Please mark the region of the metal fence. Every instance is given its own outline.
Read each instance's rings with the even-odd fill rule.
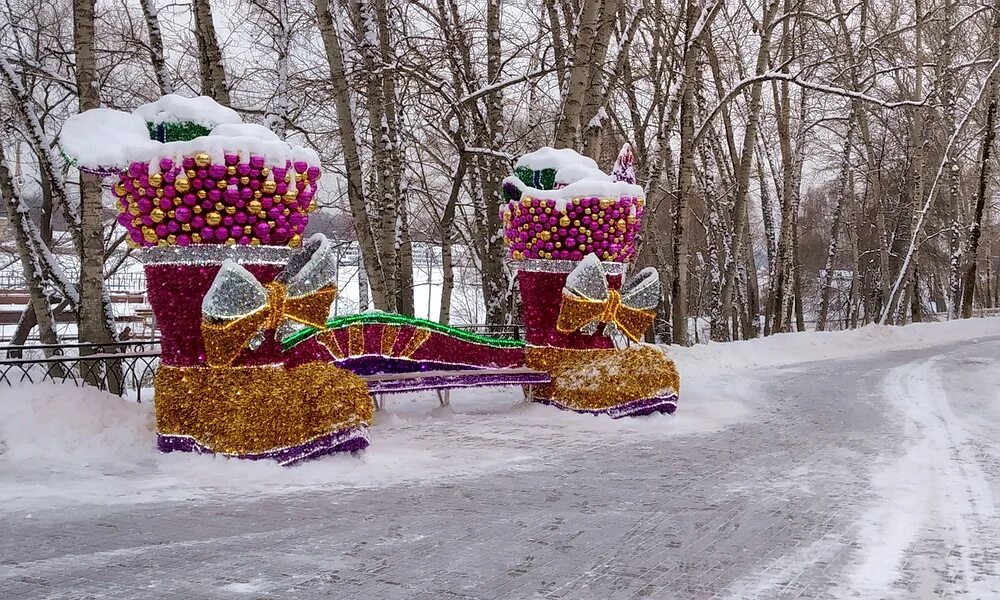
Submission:
[[[124,397],[134,396],[137,402],[141,401],[143,388],[151,387],[155,371],[159,363],[160,350],[158,341],[125,342],[106,346],[87,344],[0,346],[0,385],[15,385],[27,383],[70,383],[78,386],[87,385]]]

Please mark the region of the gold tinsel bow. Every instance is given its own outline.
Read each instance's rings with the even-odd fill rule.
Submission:
[[[606,324],[605,333],[614,326],[632,341],[639,341],[644,333],[654,321],[660,297],[660,285],[657,271],[652,268],[645,268],[625,283],[620,291],[608,288],[605,270],[596,255],[592,253],[586,256],[569,275],[562,293],[562,301],[556,325],[557,331],[566,334],[580,330],[584,333],[594,333],[599,324]]]
[[[331,306],[337,295],[337,289],[335,285],[336,265],[330,243],[320,234],[316,234],[304,245],[303,249],[291,257],[285,269],[276,277],[275,281],[264,286],[247,270],[232,260],[225,260],[202,304],[202,333],[205,343],[207,364],[214,367],[230,366],[246,346],[256,350],[265,340],[265,331],[275,330],[279,342],[283,332],[295,328],[295,324],[324,329]]]

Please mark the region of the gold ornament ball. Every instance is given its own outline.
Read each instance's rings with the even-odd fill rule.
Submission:
[[[551,238],[551,232],[549,231],[541,231],[543,232],[539,232],[538,236],[541,240],[545,241],[549,241]]]
[[[196,194],[198,198],[203,200],[207,197],[207,193],[203,188],[202,190],[198,190],[197,194]]]
[[[221,179],[216,182],[216,187],[220,190],[224,190],[228,187],[228,183],[225,179]]]
[[[188,223],[185,223],[181,224],[181,230],[185,232],[190,232],[191,230],[191,225]]]
[[[192,207],[192,211],[196,214],[200,214],[202,211],[202,207],[199,205],[194,205],[196,206]]]
[[[146,242],[153,243],[157,241],[158,237],[156,233],[153,229],[147,227],[143,227],[142,234],[143,232],[143,237]]]
[[[307,212],[313,212],[318,209],[317,208],[317,203],[315,199],[311,200],[307,208]]]
[[[236,212],[236,207],[231,205],[225,207],[225,212],[229,215],[234,215]]]
[[[253,192],[253,196],[255,199],[259,199],[262,198],[263,194],[262,194],[261,190],[256,190]]]
[[[123,197],[127,195],[127,190],[123,183],[120,182],[115,184],[113,188],[114,194],[118,197]]]
[[[251,179],[247,176],[241,176],[239,179],[239,183],[242,185],[248,185]]]
[[[165,216],[164,212],[158,207],[154,207],[150,213],[150,217],[153,222],[157,223],[162,222]]]
[[[163,177],[161,173],[153,173],[148,176],[148,181],[151,186],[158,188],[162,186],[163,182]]]
[[[571,221],[569,217],[564,215],[559,220],[559,222],[560,226],[564,227],[568,227],[570,225]]]
[[[233,246],[236,244],[236,240],[232,238],[229,238],[225,240],[225,245],[228,246]]]
[[[262,208],[261,202],[255,199],[254,200],[250,200],[247,206],[249,211],[252,213],[259,213]]]
[[[191,241],[196,244],[201,243],[202,239],[199,233],[196,232],[191,234]]]
[[[133,216],[138,216],[141,214],[139,209],[137,205],[133,203],[130,203],[128,209],[127,209],[129,214]]]
[[[200,168],[204,168],[208,166],[211,161],[211,157],[206,153],[202,152],[196,154],[194,158],[195,164]]]
[[[221,215],[215,211],[208,213],[205,217],[206,223],[210,226],[217,226],[221,221]]]
[[[261,191],[267,194],[273,194],[276,190],[277,185],[275,181],[271,180],[267,180],[262,183],[261,187]]]
[[[253,246],[259,246],[260,244],[260,240],[256,238],[252,238],[250,241],[250,245]]]
[[[170,245],[174,245],[176,242],[176,235],[172,234],[169,234],[167,238],[167,243]]]
[[[180,193],[187,193],[190,189],[190,183],[189,179],[183,178],[177,178],[174,183],[175,190]]]
[[[267,167],[262,167],[260,170],[261,175],[266,177],[270,172],[270,169]]]
[[[195,178],[197,175],[197,171],[193,169],[187,169],[185,172],[186,176],[190,179]]]
[[[525,207],[530,207],[531,205],[531,199],[528,197],[523,197],[521,201],[521,205]]]
[[[229,165],[226,170],[227,174],[227,175],[232,176],[236,174],[237,170],[235,166]]]
[[[289,242],[289,247],[299,247],[301,244],[301,235],[295,233],[291,238]]]
[[[607,209],[611,207],[615,200],[608,198],[603,198],[599,201],[599,205],[601,209]]]

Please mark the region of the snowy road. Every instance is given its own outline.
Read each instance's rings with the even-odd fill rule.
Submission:
[[[84,469],[50,457],[0,462],[0,595],[5,598],[657,598],[880,598],[1000,598],[1000,521],[994,501],[1000,492],[1000,339],[994,332],[974,341],[732,372],[688,367],[679,415],[623,424],[554,414],[544,407],[510,406],[510,396],[456,396],[453,414],[430,413],[432,400],[392,402],[373,434],[375,446],[363,463],[345,457],[286,474],[209,458],[145,456],[87,463]]]

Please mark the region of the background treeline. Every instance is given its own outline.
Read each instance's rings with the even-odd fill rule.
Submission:
[[[141,0],[3,0],[0,28],[0,189],[9,219],[2,236],[8,260],[22,263],[31,297],[21,328],[53,341],[52,309],[75,311],[82,340],[108,342],[116,336],[103,281],[128,257],[97,180],[68,168],[54,143],[61,124],[72,112],[101,105],[129,110],[164,93],[204,94],[322,154],[325,174],[317,228],[358,241],[374,307],[404,313],[413,312],[413,242],[440,245],[444,279],[440,320],[449,320],[455,245],[471,249],[490,324],[516,323],[519,307],[499,228],[500,185],[517,155],[544,145],[574,148],[609,168],[622,143],[631,143],[649,207],[639,262],[659,269],[665,292],[655,335],[663,342],[740,339],[778,332],[918,321],[938,312],[961,318],[1000,305],[996,138],[1000,53],[1000,0],[778,0],[665,2],[661,0],[261,0],[172,2]],[[80,280],[62,275],[53,251],[80,255]]]

